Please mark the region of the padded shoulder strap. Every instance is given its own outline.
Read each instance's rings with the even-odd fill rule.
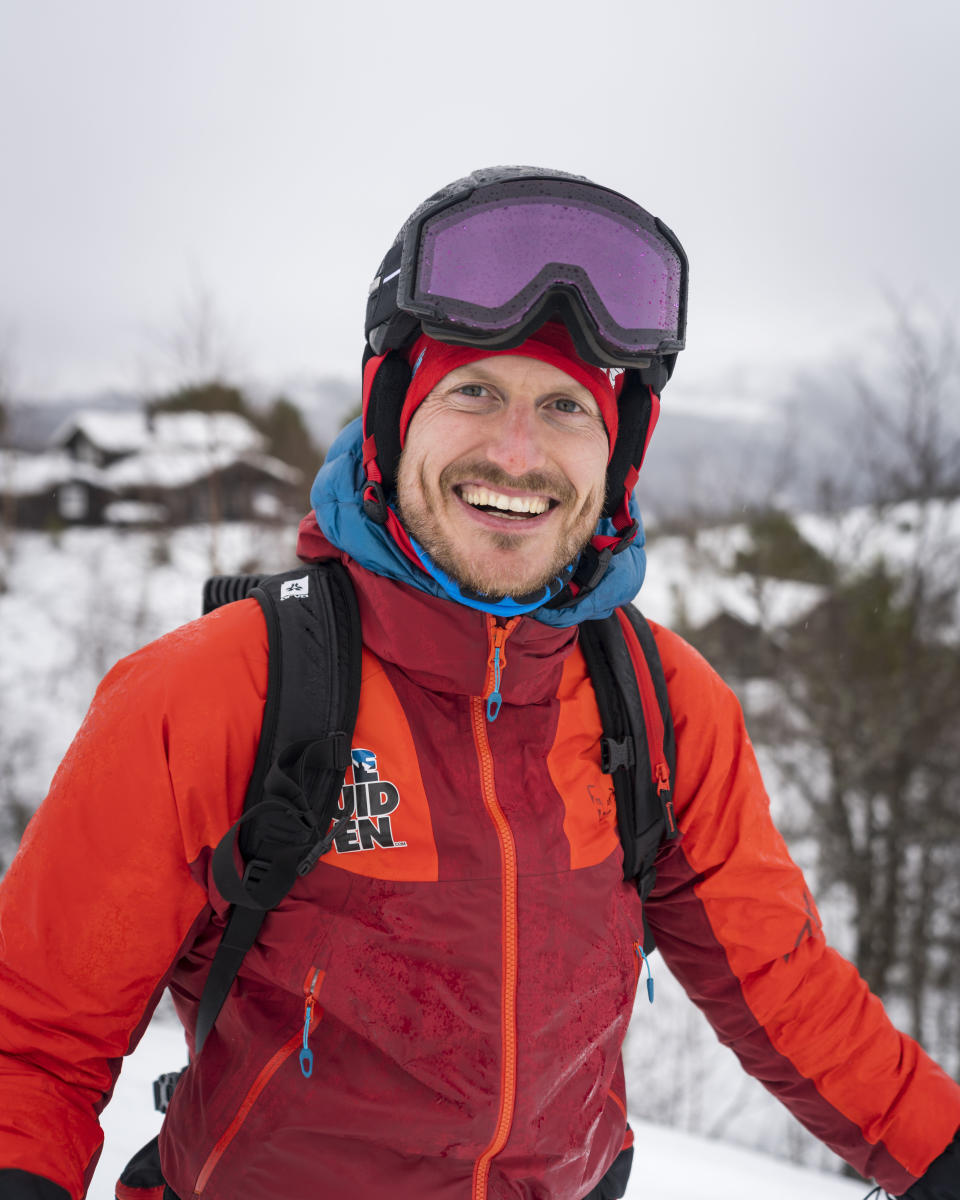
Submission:
[[[640,612],[628,607],[601,621],[584,622],[580,627],[581,645],[595,691],[602,725],[601,766],[614,780],[618,825],[624,856],[624,880],[634,880],[642,900],[648,896],[656,879],[655,859],[663,839],[677,837],[672,804],[672,785],[674,766],[674,736],[663,673],[653,636]],[[645,925],[644,954],[649,954],[655,944]]]
[[[676,742],[668,691],[662,664],[654,635],[642,613],[630,604],[619,609],[620,621],[627,633],[629,646],[631,631],[637,642],[630,648],[643,710],[648,742],[651,748],[651,779],[657,791],[663,810],[667,837],[673,839],[678,837],[673,805],[673,786],[676,763]]]
[[[269,644],[268,686],[257,756],[247,791],[244,813],[215,848],[212,865],[216,888],[233,907],[200,1001],[194,1051],[198,1054],[217,1017],[245,955],[256,938],[265,915],[284,898],[299,876],[307,873],[330,847],[345,818],[338,807],[360,700],[361,638],[358,608],[350,579],[342,565],[330,562],[265,578],[249,577],[249,593],[259,601],[267,625]]]

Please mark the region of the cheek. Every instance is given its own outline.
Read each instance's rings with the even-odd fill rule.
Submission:
[[[435,457],[419,446],[412,446],[408,443],[402,451],[397,473],[397,498],[401,511],[412,512],[422,507],[425,503],[429,506],[433,504],[438,488],[439,470]]]
[[[569,478],[581,495],[586,495],[605,491],[608,460],[606,438],[601,444],[584,448],[578,455],[570,459],[568,467]]]

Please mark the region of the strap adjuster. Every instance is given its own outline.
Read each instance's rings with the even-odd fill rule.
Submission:
[[[368,477],[363,492],[363,507],[367,517],[379,525],[383,525],[387,523],[388,507],[382,484],[376,481],[372,481]]]
[[[245,888],[251,887],[256,888],[268,874],[271,868],[271,864],[268,860],[260,858],[251,858],[246,864],[240,881]]]
[[[352,818],[352,813],[347,812],[334,821],[325,835],[315,843],[308,853],[297,865],[297,874],[302,877],[310,872],[316,865],[319,859],[329,850],[338,834]]]

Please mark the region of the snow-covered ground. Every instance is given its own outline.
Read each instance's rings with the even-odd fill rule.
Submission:
[[[864,1184],[794,1166],[772,1157],[632,1118],[636,1139],[634,1166],[627,1200],[818,1200],[859,1200],[867,1190]],[[104,1150],[88,1195],[89,1200],[114,1200],[113,1185],[129,1156],[157,1133],[161,1117],[152,1108],[151,1082],[159,1073],[179,1067],[184,1061],[183,1037],[174,1018],[155,1019],[137,1049],[124,1066],[113,1099],[101,1118],[105,1133]]]
[[[5,585],[0,597],[0,805],[12,797],[29,809],[36,807],[83,716],[100,679],[117,660],[160,635],[200,615],[203,580],[210,574],[285,569],[296,564],[294,530],[284,527],[227,522],[217,527],[198,525],[167,531],[147,531],[73,528],[56,537],[38,532],[21,532],[10,540],[7,563],[0,559],[0,574]]]
[[[691,627],[699,627],[722,611],[768,630],[800,620],[822,600],[823,588],[809,583],[756,577],[731,570],[738,552],[751,548],[750,532],[744,523],[698,529],[692,536],[652,536],[647,548],[648,569],[637,603],[648,617],[665,624],[675,622],[680,611]],[[870,506],[856,506],[835,517],[812,513],[792,514],[799,534],[826,557],[853,572],[868,570],[881,560],[908,577],[921,566],[929,585],[950,586],[960,570],[960,501],[932,501],[924,505],[909,501],[890,506],[881,514]],[[960,594],[956,595],[952,612],[953,632],[960,631]]]

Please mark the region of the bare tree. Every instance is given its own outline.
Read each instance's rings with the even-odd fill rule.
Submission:
[[[945,1015],[944,996],[957,993],[960,914],[960,670],[960,433],[956,416],[960,397],[960,356],[953,328],[944,323],[932,332],[900,316],[887,343],[888,355],[876,371],[850,374],[848,422],[834,433],[870,491],[870,502],[844,511],[842,485],[821,489],[833,505],[833,546],[819,547],[833,566],[820,575],[823,600],[801,623],[774,631],[773,702],[750,714],[753,733],[770,756],[803,815],[788,832],[815,835],[820,888],[843,893],[853,914],[853,958],[873,989],[898,1006],[913,1035],[934,1046],[945,1062],[960,1068],[960,1033]],[[778,554],[757,543],[755,553],[740,556],[737,566],[761,576],[777,573]],[[782,532],[781,558],[796,555],[796,545]]]
[[[871,497],[878,505],[912,498],[923,501],[960,494],[960,345],[955,324],[952,320],[914,317],[902,309],[895,309],[888,346],[879,371],[854,371],[853,384],[857,401],[853,413],[860,421],[859,458],[871,483]]]
[[[204,282],[194,279],[187,294],[180,303],[175,324],[166,341],[167,354],[175,376],[174,385],[179,388],[200,386],[228,379],[235,368],[235,353],[229,344],[224,321],[213,293]]]

